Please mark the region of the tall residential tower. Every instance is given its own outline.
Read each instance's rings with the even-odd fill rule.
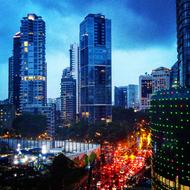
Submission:
[[[45,48],[45,23],[41,17],[34,14],[28,14],[27,17],[23,17],[21,21],[20,34],[20,41],[21,45],[20,49],[21,53],[21,75],[20,96],[21,110],[24,110],[25,107],[32,106],[42,106],[46,105],[47,97],[47,78],[46,80],[47,73],[46,69]]]

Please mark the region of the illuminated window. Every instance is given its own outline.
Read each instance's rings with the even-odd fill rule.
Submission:
[[[26,46],[24,49],[24,52],[28,52],[28,48]]]
[[[175,182],[174,181],[170,181],[170,187],[173,187],[171,188],[175,187]]]
[[[40,100],[44,99],[44,96],[36,96],[35,99]]]
[[[28,19],[31,20],[35,20],[35,19],[34,15],[30,15],[32,14],[28,15]]]
[[[169,187],[170,183],[170,182],[167,178],[166,180],[166,183]]]
[[[181,185],[183,190],[190,190],[190,187],[188,186]]]
[[[24,47],[27,47],[28,45],[28,41],[24,41]]]
[[[21,80],[27,80],[25,81],[30,80],[41,80],[45,81],[46,79],[46,77],[42,76],[26,76],[21,78],[23,79]]]

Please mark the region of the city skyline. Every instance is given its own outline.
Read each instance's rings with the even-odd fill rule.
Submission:
[[[138,189],[155,190],[190,190],[190,161],[188,152],[190,148],[190,15],[190,0],[106,0],[102,1],[98,0],[66,0],[62,1],[44,0],[14,1],[8,0],[1,4],[2,21],[0,23],[0,40],[1,44],[0,49],[0,119],[0,189],[20,189],[35,190],[39,189],[110,190]]]
[[[28,13],[35,13],[41,15],[47,24],[47,51],[46,55],[48,72],[48,97],[58,97],[60,88],[59,86],[62,70],[67,66],[69,66],[69,45],[74,42],[78,43],[79,39],[79,24],[88,13],[98,13],[100,12],[112,20],[113,35],[112,39],[113,48],[112,63],[113,67],[112,71],[113,77],[113,86],[117,86],[129,84],[131,83],[138,84],[138,76],[146,72],[150,73],[152,69],[161,66],[171,67],[177,61],[176,40],[175,13],[175,3],[172,1],[167,1],[167,3],[163,5],[162,1],[155,2],[147,0],[146,2],[139,0],[138,5],[128,1],[118,3],[114,2],[107,5],[105,1],[94,6],[95,1],[87,5],[85,10],[75,1],[68,1],[51,4],[54,2],[52,1],[35,2],[35,1],[27,3],[14,1],[20,6],[24,7],[23,11],[14,10],[14,3],[8,1],[1,6],[6,7],[5,12],[1,12],[4,16],[4,22],[0,23],[0,28],[4,29],[0,40],[2,41],[0,61],[0,67],[1,73],[0,78],[1,84],[0,99],[6,99],[8,96],[8,59],[12,53],[12,38],[15,33],[19,31],[20,19]],[[121,10],[119,14],[110,11],[112,7],[117,7]],[[154,13],[157,8],[162,9],[163,14]],[[119,31],[120,27],[124,24],[127,26],[123,31]],[[69,7],[70,11],[67,10],[63,13],[61,9],[65,10],[64,7]],[[51,22],[55,23],[56,29],[50,25]],[[160,33],[160,32],[164,25],[165,30]],[[7,25],[7,23],[15,23],[11,24]],[[140,27],[141,30],[136,30]],[[54,5],[52,10],[52,5]]]

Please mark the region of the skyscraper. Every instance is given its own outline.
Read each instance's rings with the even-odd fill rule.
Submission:
[[[69,54],[70,52],[70,70],[71,76],[75,79],[79,78],[78,77],[79,61],[79,47],[77,43],[74,43],[70,45]]]
[[[56,108],[55,107],[56,111],[61,111],[61,98],[59,97],[57,98],[49,98],[47,99],[47,103],[48,105],[55,104]]]
[[[172,66],[170,76],[170,87],[178,87],[179,85],[179,66],[178,61]]]
[[[12,104],[14,104],[15,110],[18,114],[20,111],[20,92],[21,78],[20,74],[21,64],[21,47],[20,32],[19,32],[15,34],[13,38],[13,56],[9,58],[9,95],[9,102]]]
[[[139,78],[139,93],[140,105],[140,109],[148,109],[150,106],[150,102],[153,91],[152,82],[153,84],[153,79],[151,75],[145,74],[147,75],[141,75]]]
[[[45,23],[41,17],[34,14],[28,14],[27,17],[23,17],[21,21],[20,34],[20,39],[21,47],[20,45],[21,57],[21,74],[20,97],[21,111],[27,106],[42,106],[46,105],[47,97],[47,89],[46,91],[47,81],[46,77],[47,75],[46,67],[45,50]]]
[[[164,67],[160,67],[158,68],[153,70],[151,74],[153,78],[153,92],[156,92],[163,89],[169,89],[170,87],[170,69]]]
[[[0,127],[1,129],[5,129],[12,128],[12,124],[15,117],[15,110],[14,105],[9,103],[10,102],[3,101],[5,102],[1,102],[0,105]]]
[[[74,43],[70,45],[70,51],[69,49],[70,55],[70,70],[72,78],[76,80],[76,112],[78,115],[79,111],[79,47],[77,43]]]
[[[80,110],[82,117],[88,121],[93,123],[97,121],[103,121],[110,122],[112,118],[112,103],[111,88],[111,20],[105,18],[105,16],[100,14],[88,14],[85,18],[80,25],[80,66],[79,70],[80,76]]]
[[[163,189],[167,189],[171,190],[176,189],[190,190],[190,170],[189,151],[188,153],[190,142],[189,117],[190,109],[190,89],[189,91],[190,83],[190,16],[190,0],[176,0],[177,20],[177,41],[178,61],[173,66],[171,70],[171,86],[176,88],[171,88],[168,90],[161,90],[152,96],[151,107],[150,111],[152,138],[152,149],[153,153],[152,164],[152,190]]]
[[[9,102],[14,105],[17,113],[24,112],[30,112],[34,114],[38,113],[39,114],[46,115],[47,119],[47,131],[49,136],[52,137],[54,136],[55,126],[55,110],[53,106],[47,106],[47,72],[45,54],[45,23],[41,17],[34,14],[28,14],[27,17],[23,17],[21,23],[20,32],[16,33],[13,39],[13,56],[9,60]]]
[[[177,20],[177,48],[178,54],[179,74],[179,85],[184,87],[190,87],[190,25],[189,12],[190,4],[189,0],[176,0]]]
[[[122,109],[127,109],[128,105],[127,104],[127,96],[128,94],[127,89],[128,91],[127,86],[123,86],[121,87],[115,87],[114,90],[114,105],[117,107],[124,108]]]
[[[13,88],[14,82],[14,72],[13,74],[14,70],[13,65],[14,67],[13,60],[13,56],[12,56],[8,58],[10,59],[8,60],[9,64],[9,73],[8,88],[8,99],[11,104],[13,104],[13,100],[14,94],[13,96],[14,90],[14,86]]]
[[[127,107],[129,108],[138,109],[139,105],[139,96],[138,89],[138,85],[130,84],[127,86]]]
[[[162,90],[156,93],[152,96],[150,112],[152,137],[152,148],[153,152],[152,163],[152,189],[155,190],[175,190],[190,190],[190,161],[189,157],[190,137],[189,123],[190,103],[190,90],[186,88],[172,88],[168,90]]]
[[[61,82],[61,113],[63,121],[66,126],[71,124],[76,121],[76,80],[72,77],[70,72],[70,68],[69,67],[65,69],[64,68]]]

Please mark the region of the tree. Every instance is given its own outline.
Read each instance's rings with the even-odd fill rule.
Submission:
[[[93,163],[96,158],[97,157],[95,152],[92,152],[89,157],[90,164],[91,163]]]
[[[101,122],[97,122],[94,124],[89,124],[83,120],[78,123],[77,123],[69,128],[64,128],[59,131],[58,131],[62,136],[63,138],[67,139],[71,139],[77,141],[89,141],[99,143],[101,144],[105,141],[113,142],[114,143],[121,140],[126,139],[129,133],[135,130],[136,123],[137,123],[142,120],[146,120],[147,123],[148,121],[148,114],[145,112],[136,112],[132,109],[125,109],[113,107],[112,113],[113,121],[110,123]]]
[[[14,119],[13,123],[13,127],[16,131],[16,132],[20,134],[24,137],[36,137],[42,133],[46,131],[47,127],[47,121],[46,116],[37,114],[25,113],[23,115],[19,116],[18,117]]]
[[[77,167],[75,163],[64,155],[65,154],[60,154],[54,158],[53,163],[50,169],[50,171],[52,178],[53,184],[52,184],[54,188],[52,188],[56,190],[60,189],[64,189],[65,183],[73,172],[76,171]]]

